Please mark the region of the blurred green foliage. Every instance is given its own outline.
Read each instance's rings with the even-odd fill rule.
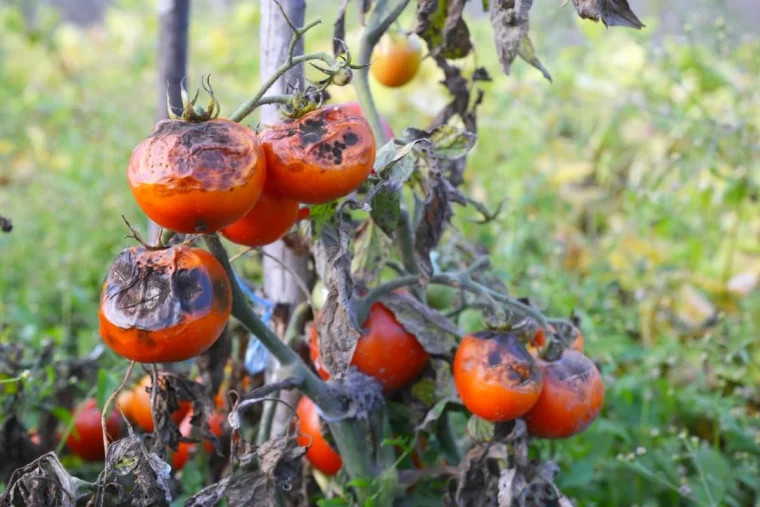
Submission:
[[[760,40],[734,35],[720,17],[707,17],[680,36],[651,37],[658,20],[645,19],[650,29],[637,33],[577,21],[572,45],[556,34],[555,17],[534,27],[533,41],[555,81],[550,86],[535,69],[519,63],[511,77],[501,76],[485,18],[472,24],[479,64],[487,67],[494,78],[479,112],[480,139],[468,164],[468,193],[494,207],[504,198],[507,204],[499,219],[485,226],[472,225],[473,211],[461,211],[456,221],[459,230],[488,247],[498,271],[515,294],[529,297],[550,314],[563,316],[575,309],[582,315],[587,353],[600,363],[608,386],[604,416],[583,435],[564,442],[540,442],[535,453],[559,461],[558,486],[582,505],[751,505],[760,495],[760,341],[760,204]],[[121,215],[142,228],[146,224],[128,190],[124,174],[131,150],[151,129],[157,92],[154,80],[155,20],[149,1],[129,0],[110,8],[103,25],[81,30],[58,22],[51,10],[40,10],[34,27],[28,27],[18,9],[0,7],[0,102],[4,105],[0,130],[0,213],[14,220],[14,232],[0,235],[0,323],[3,339],[35,345],[50,337],[62,346],[56,354],[86,353],[97,343],[97,301],[103,275],[116,252],[129,242]],[[209,71],[226,115],[257,86],[257,2],[242,2],[230,14],[192,13],[190,84]],[[446,101],[434,64],[427,60],[415,81],[403,90],[386,90],[373,85],[380,108],[397,132],[408,126],[423,127]],[[306,43],[310,50],[330,47],[328,22]],[[334,90],[334,100],[352,99],[351,90]],[[463,68],[475,69],[475,60],[463,60]]]

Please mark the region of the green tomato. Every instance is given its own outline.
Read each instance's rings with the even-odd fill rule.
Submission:
[[[458,325],[461,330],[468,334],[484,329],[484,321],[480,310],[469,308],[461,312],[458,318]]]
[[[458,298],[458,290],[452,287],[430,284],[426,290],[426,299],[429,306],[437,310],[442,310],[450,308],[454,305]]]
[[[313,304],[318,311],[322,309],[325,303],[327,298],[328,292],[327,288],[321,280],[317,280],[316,284],[315,284],[311,295]]]

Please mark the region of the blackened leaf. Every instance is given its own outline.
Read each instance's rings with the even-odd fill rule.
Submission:
[[[104,479],[108,490],[122,491],[123,497],[123,484],[132,485],[129,493],[130,505],[153,505],[157,506],[168,505],[171,501],[171,495],[169,481],[171,467],[156,454],[148,451],[139,436],[132,434],[130,429],[130,435],[110,445],[106,459],[107,463],[104,473],[107,474]]]
[[[256,472],[238,477],[233,481],[227,489],[227,503],[228,507],[272,507],[276,506],[275,497],[276,490],[274,486],[269,480],[266,475],[260,472]]]
[[[440,313],[408,295],[391,292],[383,295],[380,300],[394,315],[397,321],[411,334],[415,336],[425,350],[431,355],[446,355],[456,348],[459,339],[464,335],[456,325]]]
[[[351,262],[348,232],[329,223],[324,229],[320,237],[317,254],[324,257],[324,274],[322,278],[328,288],[328,295],[322,311],[319,330],[319,348],[323,366],[332,376],[339,378],[345,373],[352,358],[360,333],[361,328],[357,320],[354,305],[354,289],[351,274]]]
[[[260,469],[278,489],[289,491],[293,486],[300,474],[302,465],[302,458],[305,454],[307,449],[299,445],[294,437],[285,435],[268,441],[257,448],[256,452]]]
[[[33,461],[42,454],[42,448],[31,442],[29,434],[26,429],[15,415],[8,415],[6,420],[3,422],[0,437],[0,456],[2,456],[2,461],[0,464],[0,481],[5,481],[10,474],[15,470]]]
[[[646,27],[631,10],[627,0],[573,0],[573,3],[580,17],[586,19],[597,21],[601,19],[606,26],[619,26],[640,29]]]
[[[415,259],[420,270],[420,283],[425,287],[433,273],[433,267],[430,258],[431,251],[436,248],[446,225],[453,215],[450,205],[446,182],[440,172],[431,168],[420,220],[416,228],[414,241],[415,251]]]
[[[371,210],[370,215],[375,224],[390,238],[393,237],[401,216],[400,199],[400,188],[394,188],[392,185],[386,184],[376,192],[371,201]]]
[[[335,57],[343,53],[344,49],[343,41],[345,41],[345,15],[349,0],[342,0],[333,26],[333,52]]]
[[[421,143],[416,146],[418,152],[426,152],[431,156],[439,159],[452,160],[458,159],[465,156],[473,147],[477,139],[477,134],[448,124],[443,124],[430,131],[411,128],[405,129],[402,135],[404,140],[411,142],[426,139],[429,143]]]
[[[443,45],[443,26],[446,20],[446,2],[438,0],[418,0],[417,13],[416,12],[417,21],[414,30],[416,34],[426,41],[428,48],[431,53],[437,53]]]
[[[424,417],[421,423],[417,426],[417,432],[427,431],[433,423],[437,421],[441,416],[449,403],[462,403],[454,386],[450,364],[446,361],[438,359],[432,359],[431,364],[435,373],[434,390],[433,395],[436,400],[432,405],[426,400],[419,396],[420,393],[415,393],[417,385],[413,389],[413,394],[418,399],[430,407]],[[418,384],[422,384],[428,379],[426,378],[421,380]],[[427,392],[422,396],[427,398]]]
[[[535,49],[531,40],[527,34],[526,34],[521,43],[518,49],[518,55],[525,61],[539,70],[548,81],[552,82],[552,78],[548,70],[545,68],[536,55]]]
[[[414,31],[425,41],[431,54],[451,59],[462,58],[473,49],[468,28],[462,17],[462,11],[466,0],[418,0],[417,21]]]
[[[232,341],[228,326],[226,326],[217,341],[207,350],[197,357],[195,361],[199,371],[199,375],[206,390],[206,394],[209,398],[213,398],[218,392],[223,381],[225,373],[224,369],[230,356],[232,345]],[[226,392],[222,395],[226,396]]]
[[[478,443],[469,450],[458,466],[458,477],[451,483],[445,504],[467,507],[484,506],[497,506],[500,472],[498,463],[507,459],[507,447],[504,443],[490,444]]]
[[[497,53],[504,72],[509,75],[511,70],[511,66],[517,56],[521,44],[529,29],[529,12],[534,0],[491,0],[489,8],[490,14],[490,20],[492,25]]]
[[[352,271],[355,282],[369,285],[375,280],[384,266],[386,260],[389,258],[392,244],[390,237],[379,228],[372,219],[368,219],[357,229],[357,233],[354,244],[354,254],[352,262]]]
[[[443,51],[439,54],[448,59],[464,58],[472,49],[472,43],[470,39],[470,32],[462,16],[465,5],[467,0],[448,0],[445,2],[447,9],[447,14],[442,33],[444,44]]]
[[[494,81],[490,75],[485,67],[479,67],[473,72],[472,79],[474,81],[482,81],[489,82]]]
[[[77,479],[69,475],[55,454],[51,452],[14,471],[9,480],[4,493],[0,497],[0,506],[58,507],[74,507],[78,496],[77,485]]]
[[[184,504],[185,507],[204,507],[217,505],[224,497],[227,489],[231,480],[229,476],[216,483],[208,486],[186,500]]]

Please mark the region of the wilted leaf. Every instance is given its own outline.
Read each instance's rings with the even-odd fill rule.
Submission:
[[[415,251],[415,258],[420,270],[420,279],[421,285],[425,286],[433,273],[433,267],[430,258],[431,251],[437,247],[446,225],[453,215],[449,201],[449,195],[447,188],[446,181],[438,170],[430,169],[429,178],[421,218],[416,228],[414,241]]]
[[[627,0],[573,0],[573,3],[580,17],[586,19],[590,19],[594,21],[601,19],[605,26],[620,26],[640,29],[646,27],[631,10]]]
[[[329,224],[323,231],[319,241],[319,255],[324,256],[325,274],[322,278],[328,289],[328,294],[319,324],[320,328],[319,350],[323,366],[333,377],[339,378],[345,373],[352,358],[361,329],[356,317],[354,305],[354,289],[351,277],[351,260],[349,250],[349,237],[346,231]]]
[[[401,207],[400,188],[394,188],[390,185],[386,184],[375,193],[371,200],[371,210],[370,215],[374,223],[390,238],[392,238],[399,223],[401,215]]]
[[[453,160],[458,159],[467,155],[474,145],[477,139],[477,134],[448,124],[443,124],[429,131],[412,128],[405,129],[402,135],[404,140],[411,142],[425,139],[430,142],[425,144],[420,148],[428,156],[440,159]]]
[[[462,17],[462,13],[466,0],[419,0],[417,10],[417,21],[414,32],[426,42],[430,53],[444,58],[455,59],[465,57],[472,49],[472,44],[469,35],[469,30]]]
[[[491,506],[496,507],[499,490],[499,481],[500,473],[498,462],[507,458],[506,444],[481,444],[473,445],[458,466],[458,477],[450,483],[445,505],[468,507],[481,507]]]
[[[393,140],[385,144],[377,153],[374,165],[374,171],[384,179],[396,184],[400,184],[406,182],[412,174],[414,170],[414,159],[411,153],[417,141],[400,146]]]
[[[389,258],[392,244],[390,237],[383,232],[372,220],[367,220],[358,228],[354,244],[354,256],[352,262],[352,272],[356,281],[365,284],[371,284],[376,278],[384,266],[386,260]]]
[[[511,66],[518,54],[521,45],[529,30],[529,12],[534,0],[492,0],[489,5],[490,19],[493,29],[497,53],[504,72],[509,75],[511,70]]]
[[[49,507],[74,507],[79,496],[76,479],[67,472],[54,453],[49,453],[40,457],[31,463],[14,471],[9,480],[4,493],[0,497],[0,506]],[[3,454],[3,459],[7,458]]]
[[[417,432],[425,431],[429,429],[432,423],[436,422],[444,412],[448,403],[462,403],[455,389],[450,365],[447,361],[432,359],[431,364],[435,373],[435,377],[434,386],[428,386],[426,390],[432,389],[431,399],[423,399],[423,397],[428,398],[427,393],[413,393],[415,397],[430,407],[422,421],[417,427]],[[423,382],[431,379],[422,379],[417,385],[424,385]]]
[[[468,435],[476,441],[487,442],[494,438],[494,424],[479,417],[475,416],[471,416],[467,424],[466,430]]]
[[[431,355],[446,355],[456,348],[459,339],[464,335],[455,324],[438,312],[410,296],[392,292],[384,294],[379,300],[394,314],[397,321],[411,334],[415,336],[425,350]]]
[[[118,501],[114,498],[106,501],[106,505],[153,505],[157,506],[168,505],[171,501],[171,495],[169,481],[171,467],[156,454],[148,451],[139,436],[132,433],[130,428],[130,433],[127,437],[117,441],[110,445],[106,461],[103,480],[106,485],[106,495],[110,496],[114,494],[118,497]],[[127,492],[126,487],[131,488]]]
[[[291,436],[282,436],[268,441],[257,448],[256,452],[260,469],[278,489],[290,490],[300,473],[302,462],[302,458],[305,454],[307,449],[297,444],[296,439]]]
[[[518,49],[518,55],[525,61],[539,70],[547,80],[551,82],[552,78],[548,70],[545,68],[536,55],[535,49],[529,36],[526,34],[521,43]]]
[[[345,33],[345,15],[349,0],[341,0],[341,3],[339,7],[333,27],[333,53],[336,58],[339,55],[345,50],[342,42],[346,40]]]
[[[2,433],[0,433],[0,455],[2,458],[0,465],[0,480],[4,480],[15,470],[29,463],[37,458],[41,453],[41,449],[32,443],[26,429],[15,415],[9,415],[2,425]]]
[[[229,330],[229,326],[226,325],[220,336],[209,349],[196,357],[195,362],[198,368],[198,372],[206,391],[206,395],[211,399],[218,393],[225,376],[225,367],[230,356],[232,346],[232,342]]]
[[[266,475],[259,471],[232,478],[228,477],[215,484],[208,486],[186,501],[184,507],[205,507],[215,505],[222,499],[226,498],[228,507],[274,507],[276,489]]]

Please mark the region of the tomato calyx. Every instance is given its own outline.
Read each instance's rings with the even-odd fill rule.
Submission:
[[[168,88],[167,89],[167,103],[168,115],[170,119],[198,123],[218,118],[220,111],[220,106],[216,97],[210,84],[210,75],[207,75],[204,82],[204,76],[201,77],[202,88],[209,94],[209,101],[206,108],[196,104],[199,96],[199,89],[196,89],[196,93],[191,100],[185,86],[185,80],[183,79],[180,85],[180,89],[182,101],[182,113],[179,115],[175,114],[171,104]]]

